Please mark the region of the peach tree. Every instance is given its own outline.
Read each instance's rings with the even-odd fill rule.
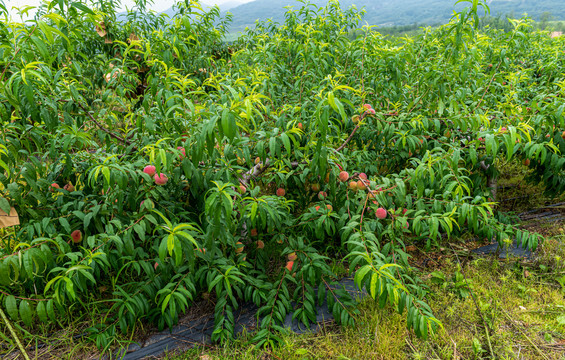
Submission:
[[[282,24],[263,21],[228,45],[225,39],[229,23],[216,8],[205,10],[194,0],[175,3],[176,15],[169,19],[146,10],[145,1],[139,0],[126,16],[118,16],[116,1],[59,1],[44,1],[31,21],[10,20],[1,0],[0,53],[0,210],[17,209],[21,225],[0,230],[0,309],[23,331],[37,330],[39,321],[59,328],[85,313],[92,315],[88,336],[103,350],[116,345],[119,338],[146,323],[169,328],[199,299],[214,301],[215,313],[214,342],[234,337],[234,314],[245,302],[257,305],[258,329],[253,341],[259,345],[275,345],[286,314],[306,324],[315,321],[316,307],[326,301],[339,325],[353,325],[356,311],[351,295],[333,283],[347,272],[381,307],[390,306],[406,316],[408,328],[424,339],[441,325],[426,302],[429,291],[410,262],[406,244],[428,249],[448,243],[464,233],[505,243],[514,238],[533,251],[543,238],[520,230],[496,209],[496,181],[499,161],[523,161],[529,168],[529,180],[546,184],[548,194],[563,192],[564,137],[562,55],[563,41],[532,30],[531,19],[513,20],[513,31],[477,30],[477,14],[488,6],[477,0],[438,29],[427,28],[414,38],[386,38],[369,26],[360,27],[363,11],[341,8],[336,0],[321,8],[305,2],[300,9],[289,9]]]

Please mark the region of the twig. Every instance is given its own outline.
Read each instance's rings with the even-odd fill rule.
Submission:
[[[100,124],[80,102],[76,102],[76,103],[88,116],[91,120],[93,122],[102,130],[115,139],[120,141],[124,143],[129,146],[133,145],[132,144],[129,140],[123,138],[115,134]],[[135,151],[136,150],[138,148],[134,147]]]
[[[30,360],[29,356],[28,355],[20,341],[16,333],[10,323],[9,320],[3,311],[1,307],[0,308],[0,315],[3,319],[11,334],[17,344],[18,347],[21,353],[26,360]]]

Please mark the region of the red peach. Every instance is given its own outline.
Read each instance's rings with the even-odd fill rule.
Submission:
[[[72,242],[73,241],[74,243],[78,243],[82,241],[82,234],[80,230],[76,230],[71,233]]]
[[[366,174],[364,173],[360,173],[359,176],[359,178],[363,180],[367,180],[368,178]]]
[[[291,271],[294,264],[294,261],[288,261],[285,267],[288,271]]]
[[[154,179],[156,185],[164,185],[168,182],[168,178],[165,174],[161,173],[159,174],[155,174]]]
[[[143,170],[143,172],[151,176],[155,175],[156,171],[156,167],[152,165],[147,165]]]
[[[251,228],[250,234],[253,238],[254,237],[258,236],[258,232],[256,228],[252,229]]]
[[[180,156],[180,160],[184,159],[186,156],[186,152],[184,147],[179,146],[178,148],[177,146],[177,150],[178,150],[183,154]]]
[[[259,240],[255,243],[257,244],[257,248],[259,249],[263,249],[264,247],[264,242],[260,240]]]
[[[339,177],[340,181],[345,182],[349,179],[349,175],[346,171],[342,171],[339,173]]]
[[[352,180],[349,184],[349,189],[353,191],[357,191],[357,182],[353,181]]]
[[[383,208],[378,208],[376,211],[376,217],[380,219],[382,219],[386,218],[387,214],[387,211]]]
[[[285,195],[285,189],[281,188],[278,188],[276,191],[276,195],[280,197],[286,196]]]
[[[297,256],[295,252],[291,252],[293,253],[290,253],[287,257],[289,261],[295,261],[297,258]]]

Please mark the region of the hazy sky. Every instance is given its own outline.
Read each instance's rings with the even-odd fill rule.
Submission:
[[[33,6],[37,6],[41,0],[3,0],[6,6],[12,15],[15,15],[15,12],[10,9],[13,7],[19,7],[27,5]],[[161,11],[165,10],[173,5],[175,1],[173,0],[154,0],[150,8],[156,11]],[[206,3],[211,3],[219,5],[231,0],[205,0]],[[130,7],[134,3],[133,0],[122,0],[121,4]],[[247,2],[252,0],[243,0],[240,2]]]

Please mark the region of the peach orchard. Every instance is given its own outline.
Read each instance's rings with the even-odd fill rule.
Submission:
[[[0,229],[0,310],[17,327],[26,331],[60,328],[85,314],[92,319],[87,335],[103,350],[116,345],[121,334],[131,333],[143,323],[169,328],[200,298],[213,300],[215,321],[213,341],[225,341],[234,337],[234,312],[247,302],[258,306],[258,327],[253,341],[259,346],[277,344],[287,313],[305,324],[315,320],[317,304],[327,302],[338,324],[353,326],[357,310],[350,294],[330,285],[347,273],[382,307],[389,306],[406,316],[408,329],[425,338],[441,326],[426,302],[429,291],[411,264],[405,246],[414,245],[425,251],[446,244],[464,234],[498,241],[502,246],[513,239],[534,250],[543,238],[520,229],[496,208],[496,181],[501,160],[528,165],[528,181],[545,184],[548,195],[562,194],[564,187],[564,38],[551,39],[547,33],[533,31],[531,19],[512,20],[513,31],[478,30],[478,14],[487,9],[485,2],[473,0],[447,24],[412,38],[387,38],[361,22],[363,11],[341,8],[336,0],[321,8],[306,3],[286,13],[284,23],[261,22],[231,43],[224,42],[230,16],[222,17],[217,8],[204,11],[196,1],[179,1],[172,19],[146,11],[142,0],[125,16],[117,17],[117,1],[44,1],[31,21],[5,20],[0,24],[0,210],[17,210],[21,225]],[[7,17],[6,4],[0,1],[0,15]]]

